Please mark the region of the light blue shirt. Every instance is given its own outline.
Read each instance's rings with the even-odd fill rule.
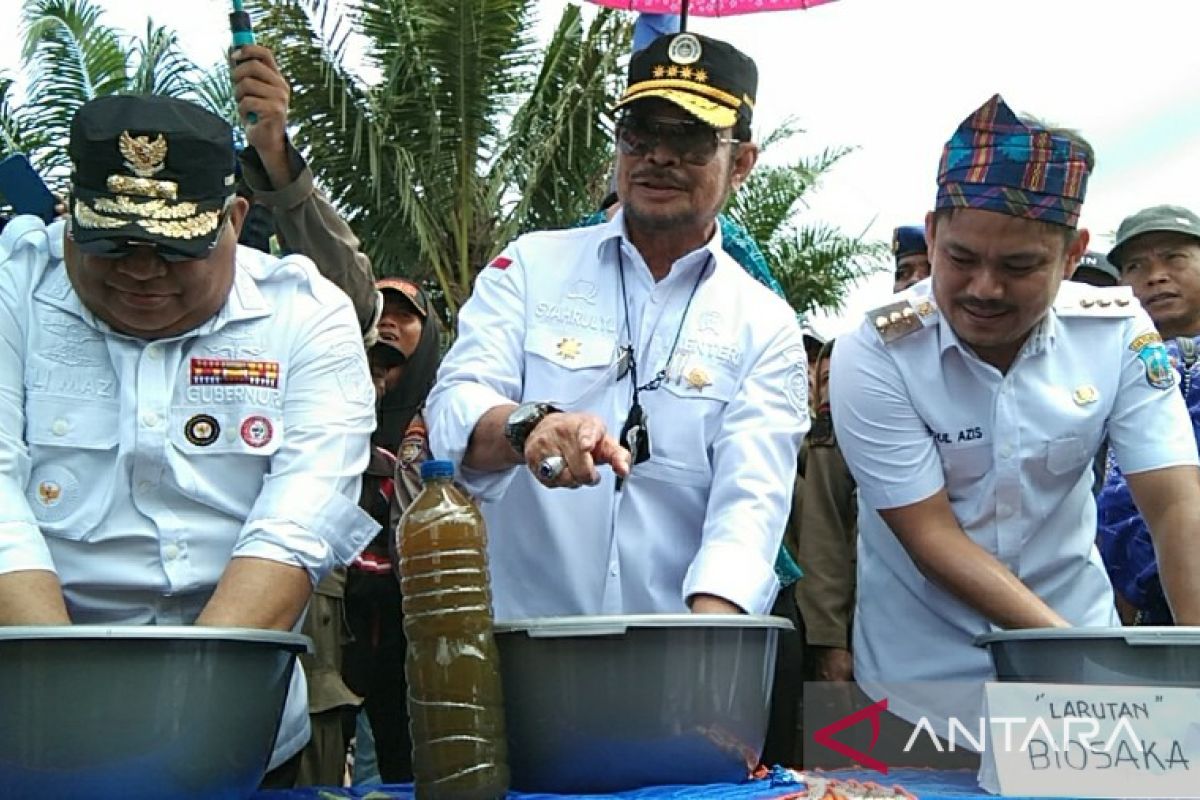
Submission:
[[[203,608],[232,557],[257,557],[305,568],[314,584],[335,565],[347,563],[377,531],[377,525],[356,506],[374,423],[374,395],[358,325],[348,300],[303,257],[279,259],[241,247],[230,297],[216,315],[189,333],[150,342],[118,334],[84,307],[72,287],[62,260],[64,226],[23,217],[9,223],[0,242],[0,573],[42,569],[58,573],[72,621],[81,624],[191,624]],[[297,670],[273,765],[299,750],[308,734],[302,674]]]
[[[1064,281],[1054,304],[1005,375],[981,360],[956,335],[934,304],[929,279],[895,297],[901,305],[872,313],[857,330],[838,339],[831,367],[831,404],[837,438],[859,488],[858,598],[854,630],[855,677],[873,699],[889,698],[889,709],[914,723],[923,715],[945,736],[951,715],[976,729],[983,683],[994,676],[987,650],[973,646],[974,636],[996,629],[983,615],[923,576],[876,510],[908,506],[945,489],[961,528],[1074,626],[1118,625],[1110,583],[1095,546],[1096,510],[1091,491],[1093,458],[1107,431],[1115,456],[1128,473],[1199,462],[1187,410],[1174,386],[1154,386],[1143,359],[1158,339],[1151,322],[1127,287],[1102,289]],[[916,329],[887,342],[875,320],[908,308]]]

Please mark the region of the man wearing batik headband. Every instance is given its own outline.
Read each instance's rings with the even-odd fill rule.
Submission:
[[[296,628],[314,585],[335,566],[349,562],[379,528],[356,504],[374,422],[373,390],[357,321],[348,300],[301,255],[280,259],[236,245],[247,202],[234,196],[232,130],[223,120],[188,102],[153,96],[115,96],[89,101],[73,117],[69,150],[73,162],[71,218],[48,226],[30,216],[15,219],[0,240],[0,624],[185,624],[289,630]],[[290,784],[308,733],[303,673],[296,670],[265,785]]]
[[[832,416],[838,440],[860,490],[859,592],[853,640],[855,677],[869,695],[912,724],[924,716],[943,737],[953,716],[975,731],[981,711],[982,684],[993,676],[987,651],[972,644],[975,636],[997,629],[1117,625],[1113,593],[1096,548],[1091,461],[1105,431],[1164,557],[1163,579],[1176,616],[1186,624],[1200,624],[1200,481],[1196,446],[1169,361],[1151,322],[1127,287],[1099,288],[1066,281],[1088,247],[1088,233],[1077,225],[1094,156],[1079,135],[1021,119],[996,95],[965,120],[946,145],[938,174],[937,206],[926,218],[933,277],[871,312],[858,329],[838,341],[831,371]]]
[[[662,36],[632,57],[617,128],[617,189],[621,210],[606,225],[522,236],[484,269],[459,317],[459,336],[444,361],[428,404],[431,450],[457,464],[459,478],[485,501],[496,615],[500,619],[577,614],[657,612],[766,612],[779,590],[774,568],[789,508],[800,440],[808,425],[806,354],[799,326],[787,303],[750,277],[724,252],[716,215],[755,164],[758,149],[749,139],[758,73],[752,60],[726,43],[687,33]]]

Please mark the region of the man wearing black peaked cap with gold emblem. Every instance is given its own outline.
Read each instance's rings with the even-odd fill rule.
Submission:
[[[357,321],[347,298],[300,255],[281,259],[236,245],[247,202],[235,195],[232,131],[224,121],[188,102],[153,96],[110,96],[84,104],[73,119],[69,149],[73,164],[70,218],[48,226],[34,217],[16,217],[0,237],[0,532],[0,624],[187,624],[289,630],[297,627],[313,586],[335,566],[348,562],[379,528],[356,504],[374,422],[373,390]],[[303,675],[296,670],[264,784],[284,786],[293,778],[308,732]]]
[[[459,337],[446,357],[427,405],[431,451],[456,462],[459,477],[480,499],[488,527],[496,616],[500,619],[581,614],[686,612],[765,613],[780,587],[773,570],[790,506],[799,443],[809,424],[805,345],[794,313],[783,300],[753,279],[724,252],[715,216],[753,168],[758,148],[750,139],[758,75],[753,60],[725,42],[685,32],[661,37],[631,57],[628,86],[618,104],[616,185],[622,208],[604,225],[523,235],[488,264],[459,316]]]

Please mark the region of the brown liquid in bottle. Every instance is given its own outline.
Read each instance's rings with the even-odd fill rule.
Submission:
[[[408,641],[406,664],[415,789],[418,800],[491,800],[505,796],[509,780],[499,659],[492,632],[491,598],[486,553],[486,532],[482,516],[470,499],[452,483],[453,466],[446,461],[431,461],[421,465],[425,488],[405,513],[398,530],[399,569],[404,611],[404,628]]]

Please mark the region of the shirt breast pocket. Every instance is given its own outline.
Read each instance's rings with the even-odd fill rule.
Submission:
[[[1053,475],[1067,475],[1073,471],[1077,471],[1092,460],[1095,454],[1095,449],[1088,447],[1084,439],[1078,436],[1065,436],[1048,442],[1046,448],[1046,469]]]
[[[263,478],[270,470],[271,458],[280,448],[284,438],[282,414],[276,409],[204,407],[172,409],[167,460],[177,485],[185,494],[206,505],[239,514],[247,513],[262,490]]]
[[[525,343],[526,363],[523,399],[555,403],[566,410],[586,407],[595,394],[615,379],[615,372],[610,378],[609,373],[617,358],[616,339],[596,333],[580,332],[567,334],[547,328],[534,328],[528,332]]]
[[[25,495],[40,529],[45,536],[75,541],[86,541],[96,530],[111,508],[116,484],[120,423],[120,407],[116,402],[93,399],[83,404],[77,399],[31,393],[27,395],[25,437],[31,455],[31,472]]]
[[[985,442],[958,446],[944,446],[938,451],[942,462],[947,493],[951,500],[956,500],[965,496],[971,487],[991,470],[993,462],[992,443]]]
[[[693,358],[681,358],[681,365],[670,369],[659,391],[642,395],[646,404],[653,460],[661,465],[662,479],[672,482],[707,486],[711,481],[710,450],[722,423],[726,407],[735,394],[737,377],[731,370]]]

